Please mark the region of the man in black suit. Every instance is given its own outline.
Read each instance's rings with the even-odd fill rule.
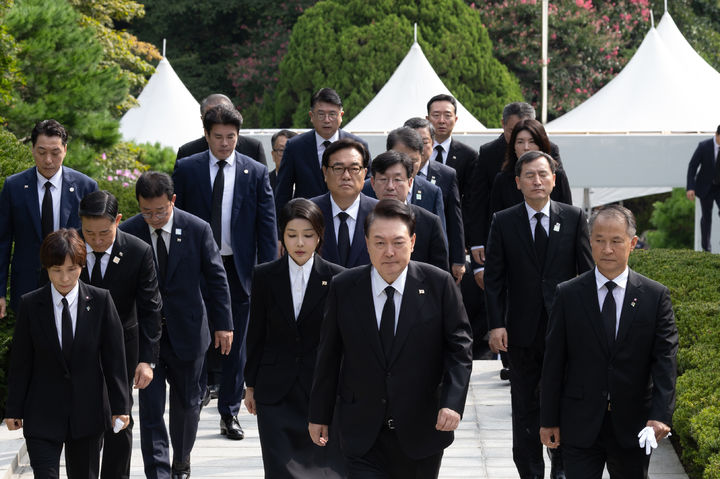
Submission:
[[[701,211],[701,244],[704,251],[712,251],[710,243],[713,201],[720,207],[720,163],[718,159],[718,153],[720,146],[720,125],[718,125],[715,136],[699,143],[690,161],[688,168],[686,188],[687,198],[694,202],[696,196],[700,199]]]
[[[266,166],[267,164],[264,149],[260,141],[250,137],[239,135],[235,149],[239,152]],[[201,119],[203,119],[208,110],[219,105],[224,105],[232,109],[236,109],[232,102],[226,95],[220,94],[211,94],[203,100],[200,106]],[[185,157],[208,150],[208,144],[205,136],[184,144],[180,147],[177,154],[176,161]],[[242,114],[240,116],[242,125]]]
[[[347,268],[368,264],[370,260],[364,239],[364,225],[366,217],[378,201],[361,193],[369,160],[369,154],[362,144],[354,140],[346,138],[329,145],[323,154],[322,169],[329,192],[311,199],[322,210],[326,227],[321,252],[324,259]]]
[[[550,195],[555,182],[555,161],[548,155],[539,151],[531,151],[521,156],[516,163],[516,182],[524,197],[525,202],[494,214],[487,250],[485,273],[485,290],[490,337],[489,344],[492,352],[507,351],[510,364],[511,396],[513,420],[513,458],[521,478],[542,478],[544,474],[542,447],[538,436],[540,413],[538,391],[545,347],[545,334],[556,285],[590,269],[592,265],[586,218],[582,210],[572,206],[550,201]],[[564,477],[559,454],[553,454],[551,475],[552,479]]]
[[[117,229],[122,217],[118,212],[118,200],[108,191],[96,191],[85,196],[80,203],[79,214],[81,221],[81,228],[87,251],[87,260],[80,277],[83,282],[109,290],[123,326],[128,384],[129,390],[145,388],[153,378],[153,368],[158,360],[159,342],[161,331],[161,311],[162,303],[158,287],[152,249],[148,244],[137,238]],[[102,478],[129,478],[132,449],[132,432],[133,420],[131,416],[129,426],[117,434],[107,430],[104,437],[102,472]]]
[[[364,148],[369,151],[367,143],[358,137],[339,129],[344,113],[341,100],[337,92],[330,88],[321,88],[311,98],[309,116],[314,129],[296,136],[287,142],[282,161],[283,166],[278,173],[275,199],[278,212],[292,197],[311,198],[322,195],[328,191],[321,168],[324,151],[330,144],[341,139],[349,138],[361,143]]]
[[[287,141],[297,135],[294,131],[283,129],[273,134],[271,138],[271,145],[272,149],[271,156],[275,166],[274,170],[269,173],[270,184],[274,191],[276,190],[277,182],[277,175],[280,169],[285,148]]]
[[[669,433],[675,400],[676,360],[678,337],[669,291],[666,287],[629,269],[627,265],[628,259],[637,242],[635,220],[630,210],[613,204],[597,211],[590,220],[592,252],[596,268],[558,286],[548,329],[541,387],[542,414],[540,434],[543,444],[556,449],[562,442],[567,478],[601,478],[605,464],[612,478],[647,478],[651,449]]]
[[[440,221],[437,216],[422,208],[408,203],[407,199],[413,180],[413,162],[407,154],[396,151],[390,150],[374,158],[370,165],[371,173],[370,182],[378,200],[389,199],[397,200],[409,205],[415,214],[417,235],[411,257],[411,260],[432,264],[446,271],[449,271],[448,254],[445,239]]]
[[[463,412],[472,367],[470,327],[457,288],[449,274],[432,266],[410,260],[415,237],[414,214],[409,206],[394,200],[381,200],[366,221],[365,235],[372,264],[341,273],[333,278],[328,296],[310,402],[309,431],[314,443],[320,446],[327,445],[330,422],[337,402],[337,426],[342,449],[348,461],[349,478],[437,478],[444,448],[451,444]]]
[[[151,245],[155,254],[155,264],[162,301],[162,332],[159,351],[159,359],[154,370],[154,378],[147,387],[139,392],[141,444],[146,476],[151,479],[186,479],[190,477],[190,455],[196,437],[202,397],[201,377],[206,351],[211,341],[208,319],[213,323],[215,347],[228,355],[233,341],[233,326],[230,295],[224,266],[209,224],[193,215],[174,207],[175,198],[172,180],[167,174],[153,171],[142,174],[136,184],[136,193],[141,213],[124,222],[119,228]],[[174,455],[171,467],[167,431],[163,417],[166,401],[166,379],[170,386],[170,439]],[[203,301],[202,287],[206,290],[208,301]]]

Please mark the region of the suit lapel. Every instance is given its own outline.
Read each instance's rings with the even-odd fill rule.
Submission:
[[[329,261],[338,263],[339,259],[339,254],[334,225],[334,219],[332,213],[332,208],[330,200],[330,193],[327,193],[318,200],[318,204],[323,213],[326,227],[326,232],[324,236],[325,243],[323,246],[323,256]]]
[[[249,191],[248,182],[249,184],[249,171],[246,164],[246,160],[239,155],[241,154],[235,154],[235,177],[231,216],[231,227],[232,231],[238,231],[236,224],[241,218],[242,205],[245,196],[245,192]],[[237,235],[231,235],[233,239],[237,239]]]
[[[71,359],[71,365],[78,361],[83,361],[87,359],[79,356],[78,350],[85,349],[79,346],[89,340],[91,324],[95,313],[94,310],[95,305],[93,299],[93,297],[84,283],[79,282],[79,288],[77,302],[77,314]]]
[[[23,182],[23,188],[25,192],[25,202],[28,209],[29,218],[31,218],[38,238],[42,239],[42,235],[40,211],[40,206],[37,189],[37,171],[35,167],[28,170]]]
[[[52,302],[51,284],[47,283],[44,287],[44,291],[40,300],[37,305],[41,312],[41,317],[40,322],[49,345],[58,362],[59,362],[67,369],[58,338],[58,333],[55,321],[54,310],[54,306]]]
[[[114,244],[110,253],[110,257],[107,266],[102,282],[103,286],[113,284],[113,280],[121,267],[120,263],[123,259],[125,252],[126,243],[123,231],[117,230]]]
[[[420,313],[425,300],[425,293],[423,284],[424,276],[420,270],[413,265],[413,263],[409,263],[405,286],[403,293],[396,331],[395,337],[393,342],[392,351],[388,365],[389,368],[397,358],[410,332],[420,317]]]
[[[427,178],[425,179],[431,183],[437,185],[437,183],[439,179],[438,175],[438,171],[434,168],[433,161],[428,161]]]
[[[319,256],[315,255],[312,270],[308,282],[299,314],[297,320],[297,324],[315,307],[322,298],[328,287],[329,282],[328,278],[329,276],[326,266],[323,261]]]
[[[308,153],[313,152],[309,156],[313,161],[317,168],[310,168],[314,172],[313,176],[316,182],[318,188],[317,191],[322,191],[326,192],[327,190],[322,170],[322,165],[318,158],[316,138],[314,129],[308,132],[308,143],[307,145]],[[342,132],[341,130],[339,138],[342,138]]]
[[[635,273],[631,270],[629,270],[627,286],[621,311],[619,326],[615,343],[616,347],[626,338],[630,329],[635,316],[638,299],[642,300],[643,289],[642,284],[638,281]]]
[[[197,161],[194,169],[195,169],[197,181],[195,185],[199,190],[199,196],[202,200],[206,211],[211,212],[212,210],[212,187],[210,177],[210,169],[209,165],[210,159],[209,154],[209,150],[206,150]]]
[[[348,258],[347,266],[356,264],[362,252],[366,247],[366,244],[364,234],[364,221],[370,209],[368,204],[363,195],[361,193],[357,217],[356,219],[352,242]]]
[[[63,167],[63,175],[62,188],[60,200],[60,208],[59,227],[62,228],[68,224],[69,217],[72,211],[77,209],[74,199],[76,198],[75,191],[76,186],[73,179],[69,174],[67,169]]]
[[[550,201],[549,231],[548,240],[548,244],[546,254],[545,264],[552,264],[555,254],[557,253],[560,236],[565,233],[562,227],[564,219],[564,211],[559,207],[557,202]]]
[[[602,317],[599,303],[594,269],[585,273],[585,283],[581,289],[581,302],[586,311],[585,316],[590,323],[598,341],[600,343],[604,353],[609,357],[610,351],[606,332]]]
[[[373,293],[370,275],[371,265],[366,265],[362,274],[358,280],[356,289],[359,293],[356,298],[355,304],[357,308],[354,317],[360,319],[355,323],[358,325],[360,337],[366,337],[369,343],[370,348],[380,364],[385,366],[386,362],[380,341],[377,319],[375,311]],[[360,296],[367,294],[365,298]]]
[[[277,287],[272,288],[274,298],[277,302],[282,312],[283,317],[287,319],[290,326],[295,329],[293,300],[292,299],[292,287],[289,276],[289,262],[288,257],[286,254],[281,261],[277,263],[277,267],[274,272],[275,279]]]
[[[528,256],[532,259],[537,270],[540,271],[540,264],[535,249],[532,233],[524,202],[515,206],[516,218],[516,235],[523,244],[523,249],[528,252]]]
[[[182,233],[185,225],[180,214],[178,214],[179,210],[175,209],[170,237],[170,241],[167,246],[168,252],[168,261],[166,273],[163,283],[167,283],[170,279],[180,261],[182,254]]]

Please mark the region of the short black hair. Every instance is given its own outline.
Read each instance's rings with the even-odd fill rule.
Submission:
[[[520,177],[522,169],[524,165],[542,157],[546,159],[548,162],[552,173],[555,174],[557,170],[557,162],[548,154],[541,151],[529,151],[521,155],[518,159],[515,164],[515,176]]]
[[[429,114],[432,103],[440,101],[446,101],[450,102],[453,106],[455,114],[457,114],[457,102],[455,98],[451,95],[447,94],[439,94],[434,96],[428,101],[427,106],[427,111]]]
[[[242,118],[239,112],[234,108],[229,108],[228,106],[221,104],[208,109],[202,119],[204,129],[208,134],[212,129],[212,127],[219,124],[226,125],[233,125],[239,131],[242,125]]]
[[[33,146],[35,146],[38,136],[43,135],[50,137],[56,136],[60,138],[63,145],[67,145],[68,135],[66,129],[58,122],[53,119],[38,121],[31,132],[31,141]]]
[[[397,164],[401,164],[405,168],[408,179],[413,177],[414,164],[412,159],[407,154],[399,152],[393,150],[389,150],[375,157],[370,164],[371,175],[375,177],[377,173],[384,174],[387,170],[389,168]]]
[[[720,135],[720,126],[719,124],[716,131],[716,135]]]
[[[330,144],[325,150],[322,157],[322,166],[329,167],[329,160],[332,155],[341,150],[350,148],[358,151],[361,155],[363,159],[363,168],[367,168],[370,161],[369,153],[361,143],[350,138],[344,138]]]
[[[325,87],[327,88],[322,88],[312,95],[310,103],[310,109],[312,110],[316,103],[320,102],[329,103],[337,106],[342,109],[342,101],[339,95],[334,89]]]
[[[389,150],[393,149],[398,143],[402,143],[409,148],[422,154],[424,147],[420,134],[413,128],[404,126],[393,130],[389,134],[386,141],[386,149]]]
[[[364,227],[364,235],[369,239],[369,230],[374,221],[379,218],[389,219],[398,218],[406,224],[410,236],[412,237],[415,233],[416,219],[415,214],[410,206],[405,203],[395,199],[382,199],[376,204],[374,208],[366,217]]]
[[[285,247],[284,238],[284,234],[288,223],[294,219],[304,219],[310,222],[314,230],[319,238],[319,242],[316,248],[316,252],[320,252],[323,241],[325,225],[323,213],[315,203],[305,198],[295,198],[286,203],[280,211],[278,221],[281,242]]]
[[[174,186],[172,178],[167,174],[163,172],[149,171],[142,174],[138,179],[136,183],[136,199],[142,198],[149,199],[166,196],[168,200],[172,200],[174,193]]]
[[[504,124],[510,116],[517,116],[520,120],[529,119],[535,119],[535,109],[529,104],[525,102],[513,102],[506,105],[503,109],[502,116],[502,120]]]
[[[430,121],[425,118],[418,117],[414,117],[409,119],[405,122],[403,126],[412,128],[416,130],[420,129],[427,128],[430,134],[431,139],[435,140],[435,131],[434,127]]]
[[[297,135],[297,133],[293,131],[286,129],[281,129],[272,135],[271,140],[271,146],[274,150],[275,144],[278,138],[278,137],[283,136],[287,138],[288,139],[292,138]]]
[[[51,233],[46,237],[41,245],[39,253],[42,267],[48,269],[53,266],[59,266],[64,264],[67,256],[69,256],[72,262],[77,265],[84,267],[86,263],[86,257],[87,253],[85,243],[80,236],[77,230],[73,228],[68,229],[62,228]]]
[[[89,193],[81,200],[78,213],[81,218],[107,218],[114,222],[118,214],[118,201],[115,196],[106,190],[102,190]]]

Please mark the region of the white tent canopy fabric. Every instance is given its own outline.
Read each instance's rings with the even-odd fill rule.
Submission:
[[[170,147],[177,151],[180,146],[201,136],[203,131],[199,113],[199,104],[188,90],[174,71],[167,59],[163,58],[159,63],[154,73],[141,93],[138,98],[139,106],[132,108],[120,119],[120,132],[124,140],[140,143],[159,143],[163,146]]]
[[[720,88],[720,74],[707,64],[689,45],[666,11],[658,28],[651,28],[633,57],[619,74],[593,96],[576,108],[548,124],[547,129],[552,132],[705,132],[714,131],[718,121],[717,114],[720,109],[720,95],[715,94]]]
[[[355,133],[387,132],[399,127],[410,117],[425,117],[427,100],[438,94],[451,94],[449,90],[438,76],[424,54],[416,41],[388,81],[366,107],[345,126],[346,130]],[[454,130],[454,134],[483,132],[487,128],[480,122],[458,101],[457,108],[458,121]]]

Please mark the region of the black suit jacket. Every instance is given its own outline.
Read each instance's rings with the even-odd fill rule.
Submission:
[[[463,143],[452,139],[446,161],[446,165],[455,169],[457,174],[457,178],[462,210],[464,231],[470,230],[470,225],[474,220],[474,216],[469,199],[471,195],[472,184],[471,182],[474,168],[477,161],[477,154],[474,149]],[[470,246],[467,238],[465,238],[465,246]]]
[[[534,339],[543,311],[550,316],[556,285],[592,268],[593,264],[589,240],[586,216],[580,208],[550,201],[550,224],[545,266],[542,270],[536,254],[525,202],[494,214],[487,248],[485,270],[485,291],[489,329],[507,327],[509,346],[528,347]],[[507,294],[507,312],[504,298]]]
[[[392,351],[387,362],[381,347],[371,288],[370,265],[352,269],[334,276],[328,296],[326,314],[323,322],[317,362],[310,403],[309,421],[318,424],[330,424],[337,397],[338,405],[338,422],[342,449],[346,455],[362,456],[372,447],[387,417],[395,419],[398,442],[405,453],[415,459],[439,453],[453,441],[453,433],[437,431],[435,426],[439,409],[446,407],[463,414],[472,365],[472,333],[459,292],[450,274],[430,265],[410,261]]]
[[[84,284],[80,280],[77,304],[77,320],[70,364],[66,366],[56,328],[50,283],[21,297],[13,339],[12,354],[9,371],[8,394],[5,413],[7,417],[23,419],[24,436],[63,443],[68,437],[77,438],[99,434],[111,426],[111,415],[129,414],[130,408],[124,350],[121,325],[111,297],[108,291]]]
[[[517,187],[515,173],[499,172],[495,178],[491,192],[490,199],[490,215],[515,205],[524,201],[523,193]],[[565,204],[572,205],[572,196],[568,180],[564,170],[558,169],[556,172],[556,183],[550,195],[551,200]]]
[[[547,427],[560,426],[561,443],[584,448],[591,447],[599,435],[609,400],[612,408],[611,418],[617,440],[623,448],[638,448],[637,435],[645,426],[648,420],[658,420],[670,426],[675,402],[676,358],[678,338],[669,292],[666,287],[630,270],[615,343],[612,350],[608,343],[597,295],[597,285],[593,269],[580,276],[559,285],[547,335],[541,387],[541,425]]]
[[[267,162],[265,155],[264,149],[261,142],[253,138],[245,136],[239,134],[235,150],[266,166]],[[176,161],[185,157],[208,150],[209,146],[204,136],[185,144],[180,147],[177,154]]]
[[[269,181],[274,194],[275,194],[277,183],[277,170],[272,170],[274,171],[269,172]]]
[[[716,172],[714,153],[714,137],[700,142],[695,150],[688,166],[686,189],[695,191],[697,197],[702,198],[706,197],[710,191]]]
[[[458,185],[457,174],[454,168],[445,165],[437,161],[429,160],[426,180],[440,188],[442,192],[450,260],[450,264],[465,264],[466,260],[465,249],[465,233],[462,212],[462,205]]]
[[[159,341],[161,333],[161,314],[162,302],[158,286],[152,247],[140,239],[118,229],[107,267],[99,287],[109,289],[124,331],[126,357],[128,374],[133,375],[138,362],[157,363],[159,351]],[[82,271],[80,279],[86,283],[90,282],[87,266]]]
[[[415,214],[416,222],[415,232],[416,236],[415,245],[411,257],[412,260],[430,264],[449,272],[448,251],[440,220],[437,216],[419,206],[410,204],[410,206]]]
[[[466,236],[469,236],[469,241],[472,246],[486,246],[493,212],[490,209],[490,197],[495,177],[500,171],[506,155],[507,143],[502,132],[497,139],[480,146],[476,165],[471,182],[470,206],[474,220],[471,224],[471,229],[466,231]],[[562,165],[558,146],[551,142],[551,155],[558,163]]]
[[[256,266],[253,278],[250,315],[247,337],[247,362],[245,368],[245,381],[247,386],[255,388],[255,399],[261,403],[275,404],[284,397],[297,380],[309,396],[315,364],[325,303],[331,279],[344,268],[324,260],[316,253],[298,318],[295,320],[287,255],[275,261]]]
[[[290,199],[300,197],[309,199],[322,195],[328,191],[318,159],[315,135],[315,130],[311,130],[287,140],[280,170],[277,177],[277,184],[275,198],[276,205],[278,212]],[[360,142],[369,151],[367,143],[359,137],[339,129],[339,139],[350,138]]]

